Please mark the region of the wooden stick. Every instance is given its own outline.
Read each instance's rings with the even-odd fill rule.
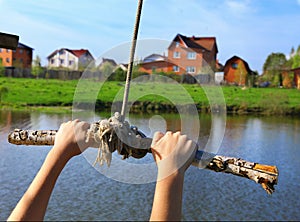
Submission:
[[[275,190],[274,185],[276,185],[278,181],[278,170],[276,166],[263,165],[258,163],[250,162],[239,158],[229,157],[207,153],[200,150],[198,150],[193,163],[194,166],[211,170],[217,172],[227,173],[242,177],[247,178],[261,184],[263,188],[268,194],[272,194]],[[53,145],[55,140],[56,130],[26,130],[16,129],[8,135],[8,141],[13,144],[20,145]],[[103,146],[103,141],[110,150],[112,152],[118,149],[119,154],[125,155],[125,158],[131,156],[135,157],[131,150],[135,151],[139,149],[129,147],[124,143],[120,142],[116,133],[110,132],[104,129],[100,132],[101,121],[93,124],[92,123],[89,131],[90,135],[94,135],[94,133],[100,134],[102,136],[91,136],[95,140],[95,147],[98,147],[97,143]],[[136,132],[130,131],[130,136],[134,135],[135,140],[144,139],[138,136],[135,136]],[[148,140],[146,145],[149,149],[152,141],[148,138],[144,138]],[[109,166],[111,158],[106,156],[108,160],[104,159]],[[145,154],[138,153],[136,158],[143,157]],[[98,156],[96,160],[102,164],[103,160]],[[105,138],[104,132],[110,133]],[[128,127],[121,126],[128,131]],[[112,150],[111,146],[118,146]],[[110,135],[113,134],[116,139],[115,139]],[[148,152],[145,149],[141,151]],[[124,149],[128,151],[124,153]],[[117,128],[111,128],[115,130]],[[98,140],[102,140],[102,143]]]

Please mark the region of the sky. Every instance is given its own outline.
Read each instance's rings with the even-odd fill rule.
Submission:
[[[149,50],[138,54],[141,58],[153,53],[164,53],[169,44],[178,33],[188,36],[207,37],[216,37],[219,52],[217,57],[222,64],[235,55],[247,61],[251,69],[261,73],[264,62],[269,54],[279,52],[289,55],[292,47],[296,49],[300,44],[300,0],[144,0],[138,38],[140,42],[138,48],[148,48]],[[15,34],[20,36],[20,42],[34,48],[34,57],[37,55],[42,58],[42,64],[47,65],[47,56],[57,49],[62,48],[79,49],[84,48],[89,50],[95,58],[100,58],[109,54],[113,49],[116,54],[129,54],[129,45],[131,41],[137,5],[137,0],[6,0],[0,0],[0,32]]]

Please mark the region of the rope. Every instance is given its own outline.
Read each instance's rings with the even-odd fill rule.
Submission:
[[[135,52],[137,39],[139,26],[142,8],[143,0],[139,0],[137,10],[135,23],[133,35],[131,48],[130,52],[130,56],[127,73],[126,79],[125,88],[122,106],[121,114],[121,118],[122,122],[125,120],[125,116],[127,109],[130,84],[132,73],[133,64],[134,60],[134,56]]]

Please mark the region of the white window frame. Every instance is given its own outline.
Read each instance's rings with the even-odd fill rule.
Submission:
[[[186,68],[186,72],[189,73],[196,73],[196,69],[195,66],[187,66]]]
[[[196,52],[188,52],[187,55],[187,59],[192,60],[196,60]]]
[[[180,71],[179,67],[175,65],[174,67],[173,65],[173,72],[179,72]]]
[[[180,58],[180,52],[176,51],[173,53],[173,58]]]

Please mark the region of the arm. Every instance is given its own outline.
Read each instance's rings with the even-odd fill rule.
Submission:
[[[163,221],[175,220],[177,221],[181,220],[182,197],[184,177],[185,172],[192,162],[196,149],[196,145],[184,135],[180,135],[180,132],[175,133],[167,132],[165,135],[159,132],[154,135],[152,146],[152,153],[158,167],[158,176],[155,191],[152,210],[150,220]]]
[[[56,136],[54,146],[49,152],[41,168],[25,193],[11,214],[8,219],[10,221],[31,220],[43,220],[45,214],[49,199],[57,179],[67,162],[74,156],[78,155],[89,147],[89,143],[85,143],[85,135],[89,125],[88,123],[77,121],[79,120],[75,120],[62,124]]]

